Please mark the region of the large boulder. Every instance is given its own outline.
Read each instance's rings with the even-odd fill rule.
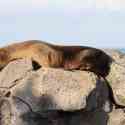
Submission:
[[[58,111],[65,111],[69,112],[74,111],[85,109],[87,111],[98,109],[108,112],[110,111],[110,104],[108,98],[108,89],[106,85],[98,79],[98,78],[95,74],[91,72],[81,71],[66,71],[62,69],[46,68],[41,68],[38,70],[34,70],[31,60],[26,59],[20,60],[19,60],[11,62],[0,72],[0,93],[1,97],[0,101],[1,103],[0,107],[2,116],[2,125],[6,125],[7,123],[14,125],[23,125],[25,122],[23,117],[34,117],[29,115],[33,114],[41,115],[38,117],[47,118],[48,118],[48,114],[54,117],[53,112]],[[28,119],[26,123],[27,124],[31,124]],[[32,124],[37,124],[33,122]],[[5,106],[6,110],[4,111]],[[58,116],[56,112],[56,116]],[[13,114],[12,116],[9,114]]]
[[[107,79],[113,91],[114,97],[117,103],[121,105],[124,105],[125,107],[125,54],[124,54],[121,52],[117,50],[106,50],[107,54],[109,54],[114,60],[111,65],[110,68],[111,69],[109,75],[108,74]]]

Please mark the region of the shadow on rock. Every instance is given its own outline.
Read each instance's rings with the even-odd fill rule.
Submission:
[[[106,103],[108,102],[108,96],[107,89],[105,84],[98,81],[96,86],[97,86],[90,94],[86,100],[87,100],[87,104],[85,109],[82,109],[78,111],[71,111],[73,112],[68,111],[54,110],[49,109],[50,106],[51,108],[51,105],[56,105],[53,100],[51,96],[47,95],[44,95],[40,97],[36,97],[32,95],[34,99],[32,100],[36,100],[38,103],[38,105],[36,105],[42,109],[35,111],[30,104],[29,102],[28,106],[30,110],[28,110],[20,115],[20,118],[29,125],[42,125],[40,124],[49,125],[107,125],[108,119],[109,119],[108,112],[110,111],[109,109],[111,105]],[[28,90],[23,90],[25,91],[23,92],[28,91],[32,88],[31,83],[24,89],[29,89]],[[47,108],[48,106],[48,110],[42,110]],[[19,93],[16,93],[16,95],[19,95]],[[26,102],[25,105],[27,105]],[[107,104],[108,106],[105,105]],[[36,108],[37,110],[37,107]]]
[[[52,105],[56,107],[56,104],[51,96],[52,95],[49,95],[45,94],[39,97],[34,96],[34,95],[32,92],[32,80],[29,80],[29,82],[22,91],[18,91],[13,95],[7,98],[13,99],[13,102],[10,109],[6,108],[9,112],[9,109],[13,110],[11,111],[13,115],[11,118],[11,121],[16,124],[11,124],[11,123],[8,125],[25,125],[23,124],[30,125],[42,125],[40,124],[47,125],[107,125],[108,119],[109,119],[108,112],[110,112],[112,108],[112,105],[110,105],[108,93],[106,84],[102,83],[104,82],[97,81],[96,88],[91,92],[86,100],[87,104],[85,109],[83,109],[75,111],[63,111],[54,109],[50,109]],[[2,107],[2,105],[4,104],[0,103]],[[7,125],[5,124],[0,124],[3,125]],[[31,100],[28,98],[32,98]],[[16,122],[15,120],[16,118]]]

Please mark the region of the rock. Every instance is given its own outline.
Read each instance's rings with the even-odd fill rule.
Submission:
[[[125,66],[125,54],[116,49],[105,49],[104,51],[110,56],[119,64],[123,66]]]
[[[114,97],[117,103],[121,105],[124,105],[125,107],[125,54],[122,53],[118,51],[114,50],[110,51],[112,50],[107,50],[106,52],[111,56],[112,56],[114,60],[112,64],[111,65],[111,69],[109,75],[108,74],[107,79],[109,82],[114,94]]]
[[[8,113],[11,122],[9,125],[21,125],[38,124],[33,119],[41,119],[42,123],[49,124],[48,122],[53,120],[58,118],[62,121],[62,117],[60,118],[57,111],[66,111],[71,112],[84,109],[88,112],[97,109],[108,112],[111,110],[110,107],[108,95],[108,89],[106,85],[98,79],[94,73],[85,71],[66,71],[62,69],[46,68],[41,68],[37,71],[33,69],[31,60],[23,59],[25,60],[18,60],[10,63],[4,68],[0,74],[0,93],[2,97],[0,101],[3,106],[7,103],[10,108],[7,108],[7,113],[3,113],[5,109],[1,108],[1,113],[3,116]],[[5,116],[2,121],[6,121],[4,118],[6,118]],[[50,115],[50,120],[47,119]],[[5,123],[1,125],[6,125]],[[12,116],[9,114],[13,114]]]
[[[111,70],[108,76],[107,77],[108,82],[109,80],[110,86],[111,86],[113,91],[114,97],[117,103],[121,105],[125,105],[125,95],[124,97],[125,93],[125,67],[121,67],[123,66],[116,64],[115,62],[111,64]]]
[[[125,114],[123,110],[121,109],[115,109],[109,114],[109,118],[108,125],[125,125]]]
[[[33,70],[32,64],[31,60],[25,59],[21,60],[21,59],[17,61],[13,61],[8,64],[4,69],[4,71],[3,69],[1,73],[0,71],[0,86],[3,87],[9,87],[13,86],[13,83],[19,80],[24,78],[27,74],[28,73]]]
[[[8,88],[11,92],[11,96],[17,97],[15,96],[17,96],[21,98],[30,104],[31,104],[33,109],[38,110],[54,110],[52,109],[68,110],[68,111],[81,109],[86,107],[86,99],[93,90],[97,89],[97,93],[95,92],[96,93],[92,92],[96,95],[97,94],[106,97],[109,95],[107,94],[103,94],[106,93],[101,91],[107,91],[103,88],[106,88],[104,84],[98,83],[99,81],[97,78],[97,76],[90,72],[80,71],[70,72],[72,71],[64,71],[63,69],[43,68],[37,71],[33,71],[32,69],[31,62],[27,60],[17,60],[19,61],[12,62],[3,70],[2,70],[0,78],[1,84],[0,82],[1,87],[6,88]],[[95,100],[88,105],[92,105],[91,104],[96,106],[98,104],[94,104],[96,99],[96,98],[94,98]]]

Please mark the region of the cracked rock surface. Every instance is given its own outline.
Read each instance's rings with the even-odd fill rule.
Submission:
[[[99,82],[94,74],[89,72],[85,72],[77,71],[78,72],[65,71],[61,69],[46,68],[42,68],[37,71],[33,71],[32,64],[30,60],[16,60],[18,61],[11,62],[1,73],[0,77],[1,85],[0,83],[1,90],[5,92],[1,94],[7,94],[9,90],[9,93],[10,91],[12,97],[16,97],[16,96],[24,100],[30,104],[33,109],[37,111],[46,110],[54,110],[56,109],[69,111],[70,110],[78,110],[84,108],[86,105],[86,98],[88,97],[89,93],[95,89],[96,89],[96,85]]]
[[[107,80],[108,80],[113,90],[114,96],[117,103],[118,101],[118,104],[125,105],[125,54],[123,54],[123,53],[116,50],[108,50],[106,51],[114,60],[114,61],[111,65],[111,69],[109,75],[107,76]]]
[[[94,73],[85,71],[66,71],[62,69],[46,68],[41,68],[35,71],[31,60],[25,59],[20,59],[22,60],[17,60],[9,63],[0,73],[0,125],[125,125],[124,110],[122,109],[114,109],[111,101],[109,95],[109,91],[107,85],[97,77]],[[117,97],[117,93],[118,87],[122,98],[124,93],[123,88],[121,88],[121,83],[124,87],[124,80],[123,75],[125,71],[124,68],[114,68],[115,66],[118,67],[118,64],[112,63],[111,66],[111,70],[107,78],[111,85],[116,101],[121,104],[125,104]],[[117,81],[118,75],[121,81]],[[118,83],[116,86],[116,80]]]

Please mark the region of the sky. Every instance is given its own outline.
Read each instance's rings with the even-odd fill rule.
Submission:
[[[107,48],[125,48],[125,0],[8,0],[0,0],[0,47],[5,45],[17,42],[21,42],[21,41],[34,39],[41,40],[56,44],[75,45],[80,45]]]

